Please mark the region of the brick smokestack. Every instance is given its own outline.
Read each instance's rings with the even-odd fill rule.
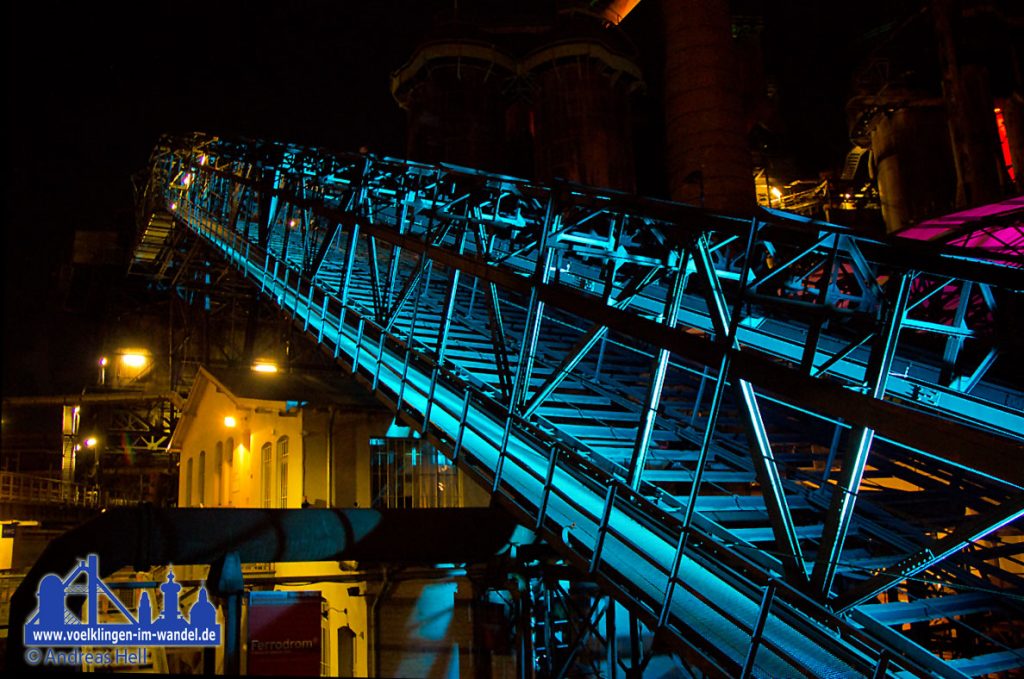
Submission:
[[[669,190],[671,198],[697,204],[703,188],[704,206],[712,210],[731,213],[751,213],[755,204],[750,154],[743,119],[739,77],[732,37],[728,0],[663,0],[661,5],[665,35],[665,107]]]

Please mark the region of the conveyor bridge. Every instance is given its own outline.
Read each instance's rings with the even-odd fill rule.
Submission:
[[[1024,511],[1024,399],[1009,319],[1020,310],[1024,257],[866,238],[848,228],[767,210],[750,219],[711,214],[694,207],[568,184],[547,185],[458,167],[198,135],[163,139],[156,150],[134,270],[166,277],[176,233],[209,245],[410,426],[414,426],[570,562],[708,671],[728,676],[975,676],[1024,667],[1021,516]]]

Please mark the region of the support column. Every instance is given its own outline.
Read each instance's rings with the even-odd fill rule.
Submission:
[[[825,599],[829,596],[853,513],[874,435],[874,429],[862,426],[851,431],[847,450],[829,510],[825,518],[825,524],[811,582],[812,589]],[[895,353],[899,333],[906,311],[913,273],[903,275],[896,284],[895,291],[865,375],[865,386],[871,398],[880,399],[884,395],[890,369]]]
[[[62,472],[61,476],[62,484],[61,488],[62,498],[69,501],[73,500],[71,491],[75,476],[76,449],[75,449],[78,432],[80,410],[78,405],[64,405],[62,416]]]
[[[668,349],[660,348],[652,367],[652,374],[630,460],[628,484],[632,490],[639,491],[642,481],[642,475],[654,431],[658,408],[670,360],[671,353]],[[663,315],[663,322],[668,332],[676,326],[680,298],[685,284],[688,256],[678,256],[678,267],[674,273],[671,287],[667,293]]]
[[[556,196],[553,192],[549,199],[538,247],[537,263],[534,275],[535,286],[531,290],[525,328],[516,369],[516,378],[513,385],[512,397],[509,404],[510,414],[523,405],[528,394],[538,340],[543,318],[545,305],[538,293],[538,287],[546,285],[550,279],[554,252],[548,241],[549,236],[557,227],[558,218],[555,213]]]
[[[609,679],[618,679],[618,651],[616,633],[616,605],[614,600],[608,596],[605,612],[606,661],[607,667],[605,676]]]
[[[531,617],[531,597],[529,580],[523,577],[517,576],[516,609],[516,679],[532,679],[534,666],[533,647],[531,636],[533,632]]]
[[[737,380],[736,389],[737,400],[742,409],[750,442],[752,460],[773,531],[777,551],[789,582],[796,584],[806,584],[807,578],[801,548],[780,475],[760,412],[752,385],[744,380]]]
[[[211,566],[207,582],[209,591],[223,600],[223,620],[224,675],[235,676],[240,674],[241,645],[240,638],[241,616],[241,599],[244,594],[244,584],[240,557],[237,552],[231,552],[214,562]]]
[[[943,356],[942,383],[950,386],[956,378],[957,362],[966,337],[956,334],[952,334],[947,338]],[[974,284],[970,281],[963,281],[961,285],[960,296],[952,325],[954,329],[959,330],[963,328]]]

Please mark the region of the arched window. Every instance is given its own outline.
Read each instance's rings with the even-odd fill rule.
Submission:
[[[218,441],[215,446],[215,451],[213,465],[213,506],[221,506],[223,503],[222,481],[223,477],[223,443]]]
[[[271,443],[267,442],[261,448],[261,506],[268,509],[271,505],[271,498],[272,486],[271,482],[272,468],[272,447]]]
[[[185,487],[184,506],[187,507],[191,506],[192,500],[192,492],[193,460],[190,456],[186,461],[185,480]]]
[[[225,467],[223,481],[224,489],[223,494],[224,502],[224,506],[233,506],[234,500],[234,495],[237,489],[237,473],[234,467],[235,442],[233,436],[226,439],[225,450]]]
[[[206,477],[205,473],[206,469],[206,451],[201,451],[199,456],[197,485],[198,493],[197,492],[199,506],[205,506],[205,483]]]
[[[280,508],[287,508],[288,504],[288,436],[283,436],[278,439],[277,446],[277,452],[279,475],[279,486]]]

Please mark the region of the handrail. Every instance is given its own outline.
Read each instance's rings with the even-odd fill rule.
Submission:
[[[21,502],[33,504],[52,504],[71,505],[83,507],[101,507],[130,504],[131,500],[111,494],[109,491],[101,490],[87,484],[65,481],[61,479],[25,473],[0,471],[0,502]]]
[[[875,433],[908,451],[1017,454],[1021,447],[1018,413],[947,388],[931,401],[918,400],[920,376],[908,376],[911,360],[894,352],[900,328],[964,336],[963,324],[911,319],[887,281],[926,275],[964,279],[952,286],[966,308],[974,284],[987,301],[1001,282],[1011,295],[1022,283],[1010,266],[963,259],[964,253],[863,239],[848,229],[768,211],[751,222],[673,204],[565,184],[547,186],[465,169],[198,136],[168,144],[155,160],[166,179],[158,187],[174,220],[210,245],[403,420],[423,433],[575,565],[728,674],[746,665],[742,647],[756,637],[764,652],[751,660],[764,672],[815,673],[830,667],[869,674],[890,655],[903,670],[925,671],[887,638],[865,632],[828,609],[830,573],[823,591],[805,592],[796,576],[804,564],[798,548],[782,555],[745,543],[701,516],[679,521],[684,505],[668,509],[651,499],[665,490],[640,478],[651,439],[638,437],[630,467],[601,456],[541,412],[520,407],[529,392],[542,310],[549,328],[571,315],[579,331],[602,328],[648,370],[654,353],[662,369],[694,372],[693,365],[718,366],[715,404],[725,384],[752,383],[760,400],[800,417],[868,434],[859,465]],[[472,366],[444,355],[450,321],[473,333],[491,334],[500,386]],[[776,482],[761,471],[777,464],[767,443],[759,439],[758,480],[746,492],[763,495],[777,544],[787,495],[808,495],[792,478]],[[461,275],[491,298],[489,330],[450,317]],[[427,342],[410,321],[395,320],[433,270],[448,272],[448,287],[435,281],[424,307],[434,317]],[[658,404],[661,383],[651,379],[644,417],[677,417],[678,403]],[[718,462],[734,454],[705,438],[696,473],[681,478],[697,490],[710,445]],[[756,273],[751,248],[769,239],[785,252]],[[830,309],[842,310],[848,335],[824,336],[821,325]],[[505,334],[496,316],[497,296],[515,319],[515,336]],[[980,408],[997,414],[1003,426],[995,435],[981,430]],[[639,274],[617,282],[618,269],[661,274],[654,284]],[[844,522],[829,539],[840,554],[849,523]],[[991,488],[1000,499],[1017,488],[991,477]],[[884,331],[891,348],[858,349]],[[909,309],[925,304],[934,294],[925,287]],[[642,394],[621,409],[626,416],[640,409]],[[682,280],[681,299],[668,296],[672,280]],[[760,420],[752,388],[746,415]],[[755,290],[756,276],[776,283]],[[1004,479],[1015,473],[1003,464],[996,472]],[[680,308],[665,322],[670,302]],[[552,357],[565,349],[550,343]],[[774,585],[782,563],[787,574]]]

